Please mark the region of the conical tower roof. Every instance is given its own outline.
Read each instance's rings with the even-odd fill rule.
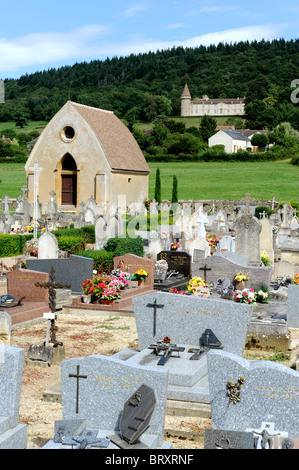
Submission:
[[[187,84],[186,82],[184,89],[182,93],[181,98],[190,98],[191,100],[191,95]]]

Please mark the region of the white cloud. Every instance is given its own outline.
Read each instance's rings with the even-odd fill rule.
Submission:
[[[130,18],[143,15],[147,10],[148,12],[148,5],[145,3],[139,3],[130,7],[124,11],[122,13],[125,17]]]
[[[99,60],[114,56],[124,56],[171,48],[180,46],[185,47],[196,47],[202,45],[218,44],[220,42],[229,43],[266,39],[272,39],[281,35],[281,31],[285,25],[269,25],[251,26],[214,32],[188,38],[184,40],[152,40],[140,35],[132,36],[120,42],[108,42],[107,37],[111,34],[110,26],[88,25],[80,28],[63,33],[54,33],[56,32],[30,34],[13,40],[0,39],[0,77],[21,69],[44,68],[53,67],[55,63],[67,63],[86,60],[99,59]]]
[[[49,64],[58,61],[62,61],[79,57],[84,57],[94,53],[94,46],[91,45],[111,29],[109,26],[87,25],[80,28],[61,33],[57,32],[37,33],[26,35],[12,40],[8,40],[0,38],[0,72],[9,72],[24,67]]]
[[[165,29],[169,30],[173,30],[183,28],[185,25],[182,23],[177,23],[173,24],[170,24],[166,26],[165,25]]]

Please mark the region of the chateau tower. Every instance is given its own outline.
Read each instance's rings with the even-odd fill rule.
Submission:
[[[181,116],[190,116],[191,114],[191,95],[187,84],[185,84],[185,86],[181,96]]]

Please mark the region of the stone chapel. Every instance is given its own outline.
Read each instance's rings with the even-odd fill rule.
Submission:
[[[30,203],[34,202],[34,190],[38,180],[38,191],[39,203],[48,204],[51,194],[55,193],[55,199],[60,211],[75,209],[81,202],[85,203],[92,197],[98,205],[102,203],[118,205],[119,199],[124,197],[127,205],[138,202],[144,202],[148,197],[148,185],[149,167],[134,137],[120,119],[111,111],[104,110],[68,101],[57,113],[48,124],[38,139],[25,165],[27,179],[28,199]],[[34,163],[39,168],[38,177],[34,178]]]

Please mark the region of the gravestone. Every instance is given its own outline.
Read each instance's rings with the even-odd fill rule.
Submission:
[[[38,289],[35,285],[36,282],[48,282],[50,276],[46,273],[37,271],[29,269],[17,269],[6,273],[7,281],[7,290],[8,294],[13,296],[17,301],[23,297],[25,297],[23,302],[44,302],[48,304],[49,295],[48,290],[42,289]]]
[[[245,432],[251,431],[261,432],[267,422],[272,430],[271,434],[286,433],[294,437],[299,437],[298,405],[299,393],[299,373],[286,366],[269,361],[260,361],[248,360],[225,351],[210,350],[207,355],[211,404],[212,425],[214,429],[221,429]]]
[[[246,213],[236,219],[235,224],[235,251],[240,254],[248,258],[249,265],[256,266],[260,265],[260,235],[262,228],[260,221],[256,217]]]
[[[38,240],[38,259],[57,259],[58,257],[58,242],[56,237],[51,233],[47,231],[41,235]]]
[[[130,352],[129,357],[126,350],[118,352],[117,357],[124,360],[124,363],[129,363],[152,367],[162,367],[169,371],[169,380],[167,394],[169,399],[209,403],[209,391],[207,373],[206,350],[198,356],[197,360],[193,360],[193,352],[200,347],[202,339],[207,330],[211,331],[212,336],[216,336],[224,349],[242,355],[244,349],[250,315],[250,305],[239,305],[225,301],[160,292],[156,292],[133,299],[133,305],[138,337],[140,352]],[[159,353],[158,346],[165,337],[169,337],[168,347]],[[161,354],[167,355],[167,361],[161,364],[160,359]]]
[[[121,435],[120,427],[125,403],[137,393],[143,385],[154,390],[156,403],[153,410],[149,424],[149,428],[142,434],[139,440],[142,444],[152,449],[167,448],[172,445],[164,442],[164,421],[166,402],[167,373],[163,370],[130,364],[126,364],[117,358],[98,355],[93,355],[86,357],[72,358],[61,362],[61,369],[62,413],[63,420],[85,420],[86,428],[96,431],[96,439],[103,439],[116,434]],[[55,443],[53,438],[44,448],[62,448],[62,443]],[[116,449],[119,447],[110,440],[108,449]]]
[[[52,265],[56,272],[56,282],[69,284],[73,294],[82,294],[82,289],[81,285],[85,279],[89,279],[93,277],[93,269],[94,263],[93,259],[74,255],[72,255],[68,258],[62,259],[28,259],[26,263],[28,267],[26,268],[50,275]]]
[[[274,264],[273,275],[274,278],[277,278],[287,276],[293,279],[295,272],[295,268],[294,264],[290,261],[284,260],[280,260]]]
[[[27,445],[27,424],[19,424],[19,411],[21,395],[22,376],[23,372],[24,350],[19,348],[8,346],[0,345],[0,394],[1,398],[0,403],[0,449],[25,449]]]
[[[157,261],[164,260],[168,266],[168,270],[166,278],[164,282],[155,285],[159,290],[168,291],[172,288],[182,289],[182,290],[186,289],[186,288],[191,276],[191,269],[192,257],[188,253],[181,251],[163,251],[157,254]]]
[[[2,344],[3,345],[10,345],[10,341],[12,322],[11,315],[4,311],[0,311],[0,348]]]
[[[213,282],[216,286],[219,279],[229,278],[233,282],[236,273],[242,272],[245,274],[249,272],[250,274],[250,287],[254,288],[262,283],[270,285],[273,267],[271,266],[262,266],[264,267],[256,266],[244,265],[227,258],[227,256],[219,253],[205,259],[204,263],[210,269],[206,274],[206,279],[208,284]],[[202,271],[198,271],[198,275],[202,277]]]
[[[150,289],[153,289],[154,281],[155,264],[155,260],[151,259],[144,258],[131,254],[125,254],[125,255],[114,257],[113,261],[114,269],[119,269],[123,265],[125,270],[131,275],[140,269],[144,270],[148,273],[148,277],[145,280],[144,286]]]
[[[217,252],[225,251],[230,252],[234,252],[235,250],[235,243],[234,239],[230,236],[228,235],[226,235],[222,237],[216,247]]]
[[[299,328],[299,311],[298,307],[299,301],[299,286],[297,285],[289,285],[287,289],[288,289],[287,304],[287,323],[288,327],[293,328]]]
[[[106,243],[108,239],[107,230],[107,221],[104,215],[100,215],[96,218],[95,223],[95,235],[96,249],[98,250],[102,248]]]
[[[260,235],[260,247],[261,251],[265,250],[268,254],[270,263],[274,264],[274,251],[273,234],[273,230],[272,226],[267,218],[263,217],[260,221],[262,228]]]

